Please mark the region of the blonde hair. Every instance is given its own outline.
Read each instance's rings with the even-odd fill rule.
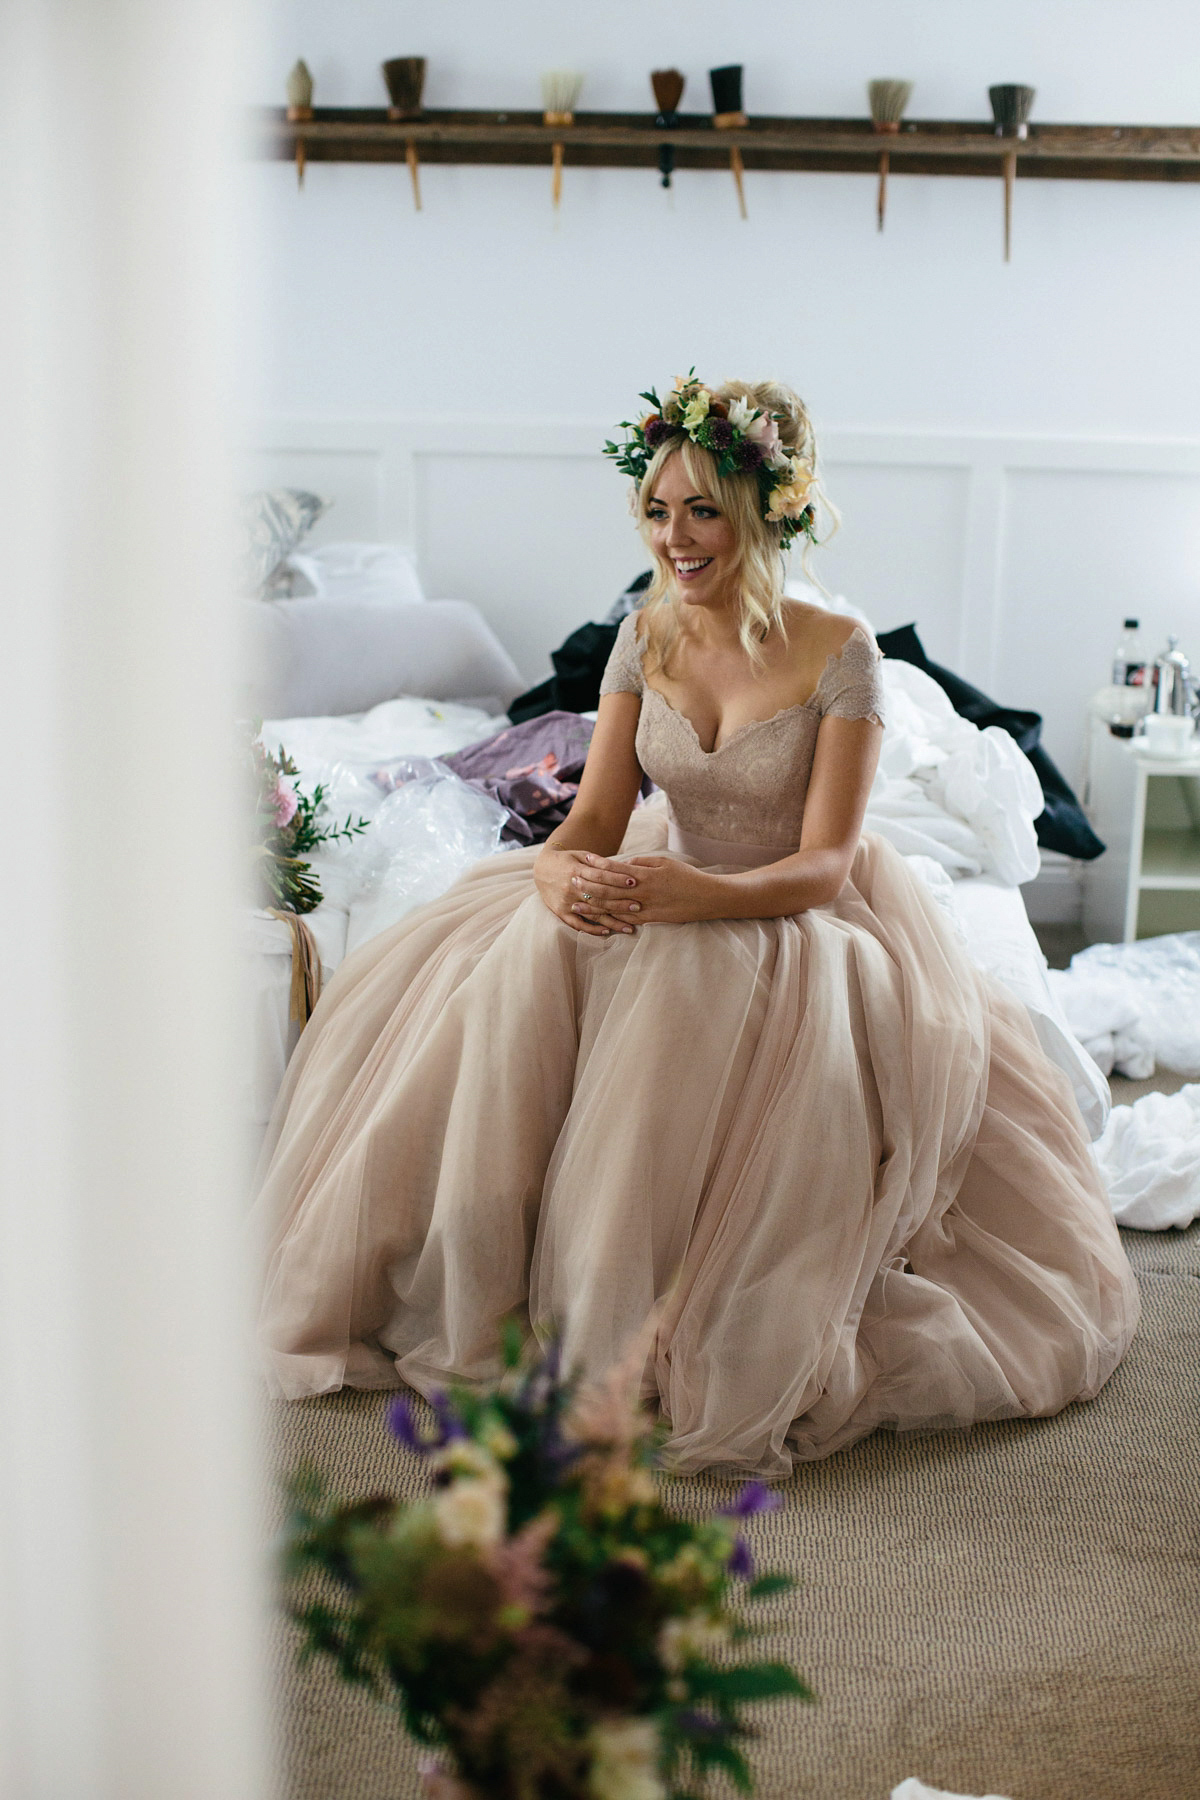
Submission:
[[[639,531],[654,557],[655,571],[642,608],[653,666],[663,670],[680,633],[673,597],[671,564],[653,550],[648,507],[663,469],[670,457],[678,453],[694,489],[711,497],[734,528],[740,604],[739,638],[749,657],[759,664],[763,659],[760,645],[773,627],[785,633],[783,579],[782,524],[763,518],[757,471],[720,476],[716,457],[684,436],[674,435],[654,453],[635,495]],[[830,523],[825,538],[835,529],[839,518],[818,481],[815,435],[805,404],[792,390],[774,381],[751,384],[728,382],[711,392],[726,404],[744,397],[753,407],[775,417],[783,449],[809,463],[815,479],[809,493],[817,509]],[[806,539],[801,561],[806,577],[816,581],[807,564],[811,543]]]

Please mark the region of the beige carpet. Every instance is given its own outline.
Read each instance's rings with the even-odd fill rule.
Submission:
[[[1023,1421],[903,1440],[884,1433],[796,1476],[781,1512],[752,1523],[759,1561],[793,1571],[800,1588],[774,1607],[778,1649],[803,1671],[820,1696],[818,1705],[763,1711],[759,1793],[770,1800],[883,1800],[906,1774],[967,1794],[997,1793],[1018,1800],[1192,1800],[1200,1785],[1200,1230],[1124,1235],[1142,1286],[1146,1318],[1128,1358],[1098,1400],[1048,1421]],[[415,1755],[388,1713],[340,1688],[322,1669],[295,1670],[291,1627],[278,1627],[280,1724],[287,1800],[411,1800],[418,1792]],[[348,1495],[383,1488],[410,1495],[421,1491],[421,1469],[383,1431],[385,1396],[347,1393],[274,1409],[278,1464],[314,1463]],[[734,1492],[732,1484],[701,1478],[671,1484],[683,1509],[712,1509]]]

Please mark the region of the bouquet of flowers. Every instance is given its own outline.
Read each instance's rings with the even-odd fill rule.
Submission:
[[[756,1573],[741,1521],[779,1502],[761,1483],[750,1483],[729,1510],[700,1525],[673,1515],[660,1501],[652,1467],[658,1440],[636,1402],[645,1342],[601,1383],[562,1376],[557,1345],[542,1353],[513,1326],[505,1336],[505,1376],[490,1392],[454,1391],[435,1400],[433,1435],[421,1431],[405,1399],[393,1402],[388,1419],[396,1438],[425,1459],[434,1483],[429,1499],[406,1505],[382,1494],[349,1504],[331,1503],[312,1473],[294,1479],[284,1556],[291,1611],[304,1633],[303,1657],[328,1656],[344,1680],[398,1701],[403,1721],[419,1742],[443,1753],[422,1766],[429,1800],[693,1800],[711,1770],[724,1771],[742,1793],[754,1788],[742,1745],[755,1734],[742,1716],[746,1703],[782,1697],[813,1698],[794,1671],[779,1661],[735,1661],[730,1651],[753,1634],[734,1599],[735,1583],[748,1601],[785,1591],[790,1577]]]
[[[281,745],[276,755],[266,750],[255,727],[250,752],[256,802],[256,855],[260,881],[268,906],[300,914],[312,911],[322,902],[321,887],[304,855],[335,839],[348,839],[368,829],[368,820],[347,818],[343,826],[323,825],[318,822],[325,805],[325,789],[318,783],[309,797],[298,787],[296,766]]]

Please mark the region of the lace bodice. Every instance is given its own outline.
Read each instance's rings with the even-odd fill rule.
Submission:
[[[697,837],[792,850],[798,846],[819,725],[823,716],[883,721],[883,690],[879,669],[880,653],[867,633],[857,626],[839,652],[830,655],[813,694],[804,702],[783,709],[770,718],[743,724],[711,752],[704,752],[691,721],[645,681],[636,613],[623,620],[601,683],[600,693],[635,692],[643,698],[635,745],[644,773],[667,794],[672,816],[681,832]]]

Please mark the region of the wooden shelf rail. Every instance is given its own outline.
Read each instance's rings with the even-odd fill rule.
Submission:
[[[553,142],[564,144],[566,166],[655,168],[660,144],[672,146],[677,169],[728,170],[730,148],[740,148],[747,171],[875,172],[881,150],[889,151],[892,175],[1000,176],[1004,156],[1016,151],[1019,179],[1200,181],[1200,126],[1065,125],[1031,122],[1027,139],[998,138],[990,121],[913,121],[895,135],[877,135],[868,119],[755,117],[743,128],[717,131],[707,114],[680,114],[677,128],[656,126],[654,114],[577,113],[572,127],[546,127],[540,113],[427,110],[416,120],[391,120],[384,108],[315,108],[312,120],[288,122],[283,109],[261,109],[253,115],[253,151],[263,157],[293,160],[298,137],[309,162],[400,162],[411,139],[423,163],[549,165]]]

